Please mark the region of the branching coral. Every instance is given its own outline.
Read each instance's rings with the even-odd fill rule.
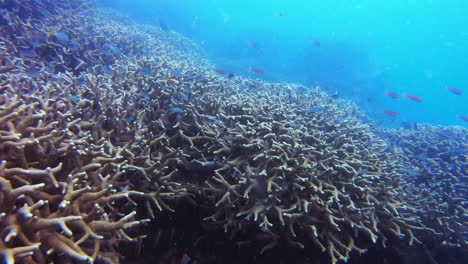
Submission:
[[[146,222],[147,220],[134,220],[135,212],[126,212],[124,204],[134,204],[133,199],[142,199],[145,194],[134,191],[117,191],[119,177],[115,172],[126,163],[118,153],[104,151],[104,141],[95,141],[90,133],[91,128],[84,122],[72,115],[74,107],[66,108],[60,106],[64,102],[31,97],[14,95],[14,86],[3,89],[2,98],[0,133],[0,196],[1,204],[0,208],[1,254],[9,264],[15,260],[31,263],[45,263],[53,259],[58,260],[72,259],[89,262],[110,257],[116,261],[118,255],[112,247],[106,246],[106,242],[112,239],[133,240],[125,231],[134,226]],[[113,204],[120,204],[123,209],[114,208]]]
[[[399,181],[393,172],[395,165],[385,152],[386,146],[362,124],[348,117],[340,121],[333,117],[340,114],[339,109],[327,104],[323,113],[313,113],[308,109],[313,106],[296,102],[294,93],[290,103],[280,102],[286,97],[272,96],[276,90],[270,87],[269,94],[257,85],[256,90],[247,89],[232,97],[225,97],[209,92],[199,95],[199,99],[179,107],[186,109],[185,115],[166,131],[169,144],[182,146],[179,163],[173,164],[181,170],[191,168],[199,172],[197,181],[203,182],[204,195],[213,201],[214,213],[205,220],[224,225],[225,230],[242,228],[243,223],[252,222],[267,234],[271,234],[271,241],[265,245],[264,250],[270,249],[276,244],[279,237],[296,246],[304,247],[304,239],[311,239],[320,249],[328,251],[333,264],[339,259],[346,260],[353,249],[364,252],[354,243],[364,238],[375,243],[379,238],[384,244],[388,235],[408,236],[410,243],[414,240],[412,229],[426,229],[413,214],[415,209],[397,195]],[[311,99],[321,97],[317,91],[302,95]],[[215,117],[198,113],[218,113]]]
[[[466,224],[466,188],[465,184],[466,158],[462,153],[453,159],[453,149],[437,153],[424,143],[387,132],[400,140],[404,150],[391,148],[362,121],[362,114],[347,101],[331,98],[317,89],[287,84],[274,84],[240,78],[229,79],[216,76],[198,48],[175,33],[148,26],[139,26],[129,22],[124,26],[110,10],[93,11],[85,1],[5,1],[1,14],[0,73],[0,252],[6,262],[67,262],[74,261],[119,262],[116,246],[120,240],[135,241],[141,224],[156,216],[158,211],[175,212],[183,199],[196,209],[203,200],[204,227],[208,230],[223,230],[233,239],[261,241],[259,252],[263,253],[285,244],[300,248],[311,247],[325,252],[332,263],[349,259],[352,251],[363,252],[373,243],[386,244],[390,238],[403,238],[411,245],[422,234],[436,234],[452,245],[466,245],[466,237],[455,236]],[[406,168],[420,152],[427,156],[426,162],[440,167],[420,175],[430,175],[430,182],[413,185],[405,174]],[[255,230],[251,237],[243,235],[244,230]],[[239,240],[238,245],[249,244]]]
[[[177,197],[175,193],[163,191],[162,183],[151,183],[148,177],[138,178],[133,175],[137,172],[153,175],[152,163],[146,163],[142,156],[137,157],[115,138],[123,133],[122,128],[108,122],[109,118],[120,117],[123,110],[113,100],[123,94],[108,95],[110,86],[98,84],[102,76],[89,75],[73,76],[84,70],[94,72],[90,66],[94,58],[85,50],[71,50],[72,43],[60,43],[60,39],[46,33],[48,23],[58,25],[50,34],[63,33],[74,42],[91,39],[90,35],[81,34],[80,21],[92,18],[77,13],[86,11],[86,4],[82,1],[75,9],[68,5],[61,7],[65,2],[46,2],[46,6],[37,7],[38,1],[20,3],[6,1],[6,9],[2,9],[2,18],[10,22],[2,28],[1,59],[0,92],[0,259],[7,263],[57,263],[73,261],[111,263],[118,263],[120,259],[117,246],[120,241],[135,241],[140,238],[131,231],[149,220],[140,216],[136,218],[137,202],[146,204],[146,215],[155,216],[154,209],[162,210],[165,204],[162,196]],[[132,188],[139,179],[141,184],[137,188],[152,187],[144,193]],[[20,17],[18,11],[23,9],[29,16]],[[42,20],[34,20],[34,17],[52,14]],[[43,9],[41,14],[35,13],[38,7]],[[57,20],[56,13],[63,17]]]

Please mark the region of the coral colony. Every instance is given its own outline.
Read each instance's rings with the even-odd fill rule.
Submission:
[[[275,84],[243,78],[227,78],[215,72],[198,47],[176,33],[156,27],[137,25],[108,10],[94,10],[86,1],[5,1],[0,3],[0,199],[0,258],[3,263],[120,263],[129,252],[118,249],[131,247],[138,251],[170,241],[154,243],[149,225],[157,226],[160,218],[185,210],[187,206],[198,208],[202,225],[206,233],[221,231],[227,241],[234,241],[240,250],[253,242],[257,255],[269,254],[276,249],[295,247],[315,254],[311,256],[333,264],[355,258],[373,246],[393,246],[401,242],[411,245],[430,240],[444,247],[467,248],[467,131],[426,126],[414,131],[390,130],[375,132],[355,106],[345,100],[332,98],[317,88],[310,89],[290,84]],[[177,256],[185,262],[197,255],[196,250],[184,248]],[[399,144],[390,145],[387,138]]]

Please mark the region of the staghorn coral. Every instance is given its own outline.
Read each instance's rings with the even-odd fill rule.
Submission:
[[[233,81],[220,79],[207,72],[201,81],[192,78],[189,72],[185,72],[175,85],[168,85],[165,81],[167,69],[162,68],[155,76],[139,77],[137,70],[139,61],[127,62],[126,67],[117,60],[116,65],[126,68],[116,77],[120,84],[131,89],[127,94],[131,101],[141,106],[138,111],[126,112],[124,119],[136,120],[132,124],[147,124],[137,128],[136,137],[127,145],[136,149],[141,145],[145,146],[145,156],[156,162],[153,168],[159,173],[166,174],[152,179],[167,180],[208,203],[210,214],[204,218],[210,228],[220,227],[234,235],[253,224],[264,233],[267,241],[262,251],[273,248],[281,240],[287,240],[291,244],[301,247],[311,239],[317,247],[329,252],[332,262],[348,258],[351,250],[365,251],[353,242],[367,244],[381,239],[384,246],[388,236],[407,237],[410,244],[414,242],[413,230],[434,231],[421,225],[418,218],[414,217],[415,207],[406,203],[406,193],[399,194],[402,181],[394,171],[399,165],[394,162],[384,142],[371,133],[368,127],[344,111],[332,105],[326,95],[316,90],[306,94],[297,92],[297,87],[271,84],[258,81],[237,79]],[[309,109],[314,106],[324,107],[325,112],[316,113]]]
[[[183,201],[203,215],[205,232],[222,231],[242,248],[260,241],[259,254],[285,244],[325,252],[332,263],[349,259],[352,251],[362,253],[374,243],[391,244],[392,238],[404,238],[411,244],[421,235],[455,236],[429,224],[422,212],[439,200],[425,199],[423,204],[415,202],[420,198],[404,176],[404,158],[399,150],[392,150],[362,122],[363,115],[347,101],[333,99],[318,90],[287,84],[275,84],[241,78],[225,79],[216,75],[198,48],[175,33],[148,26],[139,26],[117,16],[109,10],[94,11],[85,1],[44,1],[44,7],[36,1],[4,1],[6,8],[1,11],[2,34],[0,72],[2,150],[1,198],[8,202],[0,217],[1,249],[6,259],[43,261],[96,260],[119,262],[115,247],[120,239],[131,240],[127,229],[157,215],[170,217],[172,212],[184,210]],[[165,242],[159,232],[155,241],[139,240],[139,247]],[[439,210],[439,218],[449,222],[452,216],[446,210]],[[10,231],[12,224],[28,222],[16,234]],[[68,41],[58,38],[57,32],[66,34]],[[66,241],[67,248],[58,246],[58,241]],[[14,194],[21,198],[14,203]],[[204,239],[202,234],[193,241]],[[140,229],[131,234],[142,234]]]
[[[119,87],[114,94],[116,83],[99,74],[102,70],[91,66],[105,60],[113,61],[118,54],[99,54],[106,43],[94,42],[93,31],[80,26],[96,20],[87,8],[86,2],[46,2],[45,7],[34,1],[27,2],[7,1],[1,15],[8,23],[0,29],[5,37],[1,42],[0,99],[0,161],[0,213],[1,259],[7,263],[22,262],[35,263],[81,261],[87,262],[118,263],[121,258],[117,248],[121,241],[141,241],[141,236],[132,238],[136,226],[149,221],[135,212],[143,205],[145,210],[141,213],[151,217],[155,216],[154,207],[158,210],[171,209],[163,200],[171,200],[184,195],[182,190],[166,185],[165,180],[153,181],[147,176],[165,176],[155,171],[153,162],[135,147],[135,153],[125,146],[134,131],[122,122],[129,114],[125,105],[128,94]],[[65,43],[53,35],[60,31],[71,40]],[[93,56],[92,50],[100,56]],[[43,12],[36,13],[41,7]]]
[[[364,252],[355,242],[368,240],[376,243],[379,238],[384,244],[388,235],[407,236],[411,244],[414,239],[412,229],[425,229],[413,215],[415,209],[407,204],[397,193],[400,183],[392,171],[395,165],[389,160],[384,142],[380,140],[357,120],[346,118],[340,121],[335,118],[341,111],[329,104],[321,104],[327,109],[322,113],[309,112],[310,104],[300,104],[298,95],[291,91],[291,100],[288,105],[284,100],[285,96],[271,96],[276,92],[281,93],[280,87],[266,87],[260,83],[253,89],[246,89],[239,92],[234,89],[224,89],[230,92],[235,91],[234,95],[227,96],[221,92],[200,91],[196,98],[187,104],[173,104],[185,110],[183,115],[178,117],[173,113],[168,113],[166,119],[170,123],[167,130],[150,145],[163,144],[180,148],[178,157],[167,165],[176,167],[180,172],[190,171],[191,183],[202,189],[202,193],[215,209],[205,220],[223,227],[225,231],[240,232],[251,222],[269,236],[269,242],[264,245],[262,252],[273,248],[281,237],[297,247],[304,247],[304,240],[312,240],[316,246],[329,253],[332,264],[340,259],[347,260],[352,250]],[[305,100],[313,105],[320,103],[320,92],[310,92]],[[182,183],[184,174],[177,173],[171,178]],[[252,83],[244,82],[237,87],[248,87]]]
[[[25,96],[16,96],[13,86],[2,86],[2,106],[0,110],[0,185],[1,215],[0,219],[1,255],[7,263],[21,262],[34,263],[45,263],[51,261],[64,261],[71,259],[90,262],[97,260],[118,262],[118,253],[106,242],[119,239],[135,241],[124,231],[149,220],[134,220],[135,213],[129,206],[135,203],[132,199],[141,199],[145,194],[133,191],[117,191],[119,172],[126,162],[119,153],[105,150],[105,140],[95,140],[91,134],[92,127],[84,120],[74,117],[72,113],[76,108],[62,100],[47,99]],[[2,84],[9,83],[8,79]],[[118,204],[120,208],[113,208]]]
[[[401,176],[406,178],[406,192],[417,194],[412,198],[411,202],[418,205],[418,213],[426,225],[436,230],[441,235],[439,239],[441,244],[456,247],[466,247],[468,243],[468,232],[466,228],[468,221],[467,213],[468,195],[467,183],[468,163],[467,153],[468,149],[466,129],[457,127],[449,128],[427,125],[420,125],[414,130],[394,130],[389,129],[381,132],[392,142],[396,142],[394,147],[398,150],[398,158],[406,168],[398,172]]]

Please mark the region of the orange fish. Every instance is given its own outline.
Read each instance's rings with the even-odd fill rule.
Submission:
[[[395,117],[399,116],[399,113],[394,111],[386,110],[382,110],[382,114],[383,113],[390,116]]]
[[[398,99],[399,97],[399,95],[394,92],[389,91],[385,93],[387,94],[386,95],[394,99]]]
[[[419,97],[414,95],[405,94],[401,95],[408,98],[411,100],[418,102],[423,102],[423,99]]]
[[[457,95],[462,95],[463,93],[464,92],[459,89],[453,87],[447,86],[446,85],[446,89],[450,92]]]
[[[468,122],[468,116],[461,116],[459,115],[456,117],[466,122]]]
[[[263,69],[259,68],[255,68],[251,67],[250,69],[249,67],[249,71],[254,73],[261,74],[265,73],[265,71]]]
[[[260,49],[261,47],[261,46],[258,42],[251,40],[246,40],[245,43],[251,47],[255,49]]]
[[[316,39],[311,38],[311,40],[312,44],[316,46],[316,47],[320,47],[320,42]]]

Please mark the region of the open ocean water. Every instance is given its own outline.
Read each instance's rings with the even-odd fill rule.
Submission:
[[[0,0],[0,263],[153,263],[170,264],[269,263],[319,264],[326,263],[468,264],[468,2],[459,0],[330,1],[222,0]]]

